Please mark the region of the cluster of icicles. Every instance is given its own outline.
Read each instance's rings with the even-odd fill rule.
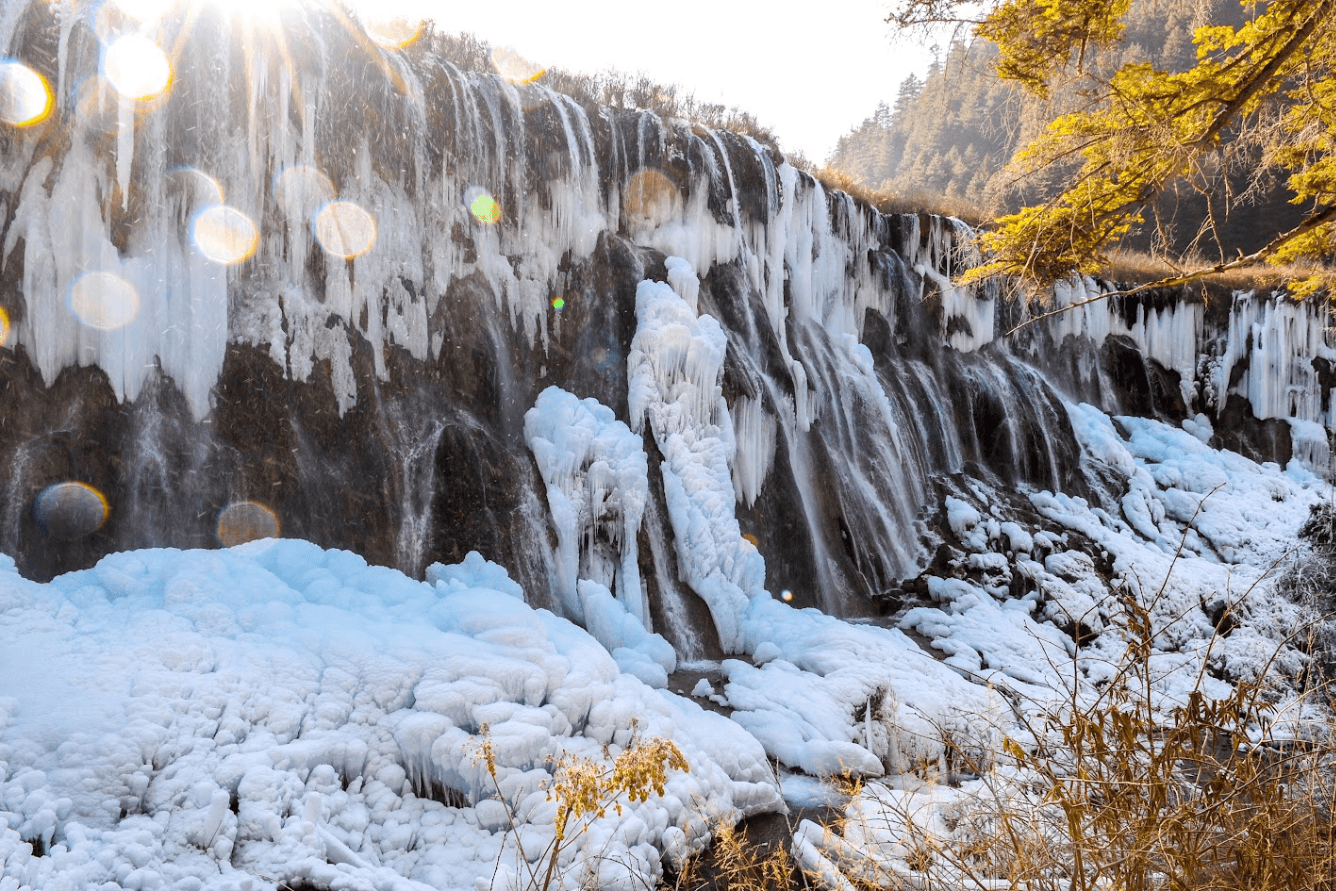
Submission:
[[[14,56],[0,59],[0,126],[11,130],[28,164],[11,164],[11,175],[27,176],[3,186],[18,194],[17,213],[4,241],[0,262],[7,263],[23,238],[25,315],[15,320],[0,305],[0,348],[25,347],[48,383],[65,367],[94,361],[106,370],[119,396],[133,399],[148,369],[168,372],[184,385],[197,417],[207,413],[207,391],[220,363],[228,329],[228,270],[254,258],[263,237],[257,217],[228,202],[220,180],[191,164],[161,169],[149,195],[136,194],[132,178],[137,134],[155,131],[155,116],[163,116],[177,80],[169,21],[179,10],[177,0],[110,0],[89,10],[52,6],[60,20],[58,69],[48,78],[28,59],[21,36],[27,7],[16,3],[0,16],[0,47],[9,47]],[[376,216],[355,201],[340,199],[331,178],[311,163],[290,163],[276,170],[269,191],[291,236],[305,231],[332,260],[350,262],[372,250],[377,240]],[[46,486],[31,503],[33,519],[55,540],[72,540],[92,534],[106,523],[112,507],[104,493],[87,482],[71,480]],[[181,243],[151,236],[129,255],[112,241],[107,208],[89,198],[110,191],[102,171],[113,170],[116,200],[123,212],[134,202],[161,209],[156,217],[184,219]],[[224,546],[280,534],[278,514],[258,501],[237,501],[218,514],[215,534]],[[421,34],[422,21],[373,16],[360,23],[368,38],[388,51],[406,46]],[[98,40],[97,71],[82,77],[68,69],[70,36],[78,24],[85,24]],[[61,160],[31,154],[48,128],[64,127],[73,132],[70,152]],[[500,221],[500,206],[487,190],[475,187],[467,195],[468,210],[482,226]],[[496,67],[518,83],[534,76],[516,55],[497,51]],[[55,173],[54,187],[43,185]]]

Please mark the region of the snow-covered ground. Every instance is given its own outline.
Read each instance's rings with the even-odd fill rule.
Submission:
[[[467,888],[515,866],[515,840],[479,756],[485,725],[497,757],[499,786],[525,822],[525,850],[540,851],[553,830],[545,788],[548,759],[615,752],[637,735],[675,739],[692,769],[672,777],[664,796],[631,808],[582,840],[591,864],[608,872],[651,874],[662,852],[679,850],[701,838],[714,820],[737,818],[779,805],[778,787],[759,742],[720,715],[626,675],[594,638],[568,621],[526,606],[502,569],[478,558],[432,572],[433,585],[298,540],[264,540],[226,551],[120,553],[44,586],[22,580],[7,563],[0,584],[5,646],[0,656],[0,802],[0,852],[5,888],[262,888],[303,879],[331,888]]]
[[[822,799],[805,775],[898,775],[946,761],[946,741],[986,755],[1017,730],[1016,718],[1079,685],[1099,685],[1124,653],[1123,606],[1135,598],[1154,618],[1157,689],[1172,700],[1203,678],[1208,692],[1265,669],[1296,676],[1307,657],[1283,640],[1303,619],[1283,581],[1311,506],[1332,499],[1330,487],[1296,462],[1284,470],[1206,447],[1202,418],[1180,428],[1068,406],[1086,460],[1120,484],[1116,499],[1103,506],[1060,493],[1032,492],[1022,513],[980,483],[965,486],[941,505],[949,569],[925,581],[928,598],[880,626],[795,609],[765,589],[764,558],[741,534],[733,512],[738,441],[718,385],[724,352],[717,324],[692,306],[690,278],[678,271],[675,284],[645,283],[638,294],[628,426],[595,402],[550,389],[529,414],[525,434],[547,485],[562,558],[558,596],[586,627],[530,606],[504,569],[473,553],[461,566],[432,566],[423,582],[302,541],[267,539],[225,550],[124,552],[43,585],[23,579],[0,557],[0,889],[269,889],[303,882],[325,889],[506,888],[525,885],[526,866],[554,837],[551,771],[564,757],[612,758],[636,739],[671,738],[691,768],[671,775],[663,795],[607,813],[569,847],[560,866],[564,887],[636,888],[705,843],[714,824]],[[705,601],[732,657],[713,667],[723,686],[702,682],[686,697],[664,687],[677,657],[646,624],[634,544],[646,498],[645,423],[665,458],[662,473],[683,578]],[[822,865],[813,830],[804,828],[796,848],[809,867]],[[488,738],[497,757],[495,783],[479,757]]]

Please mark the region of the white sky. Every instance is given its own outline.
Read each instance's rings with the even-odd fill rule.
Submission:
[[[657,82],[679,84],[701,100],[720,102],[748,111],[777,135],[783,148],[801,150],[812,162],[823,163],[839,137],[870,115],[881,100],[892,101],[900,81],[911,73],[924,74],[931,59],[927,49],[904,39],[893,42],[885,17],[886,0],[826,0],[803,7],[718,0],[676,0],[672,3],[637,3],[624,0],[581,0],[577,3],[489,0],[455,3],[444,0],[359,0],[363,9],[408,4],[420,15],[433,18],[444,32],[469,31],[495,47],[509,47],[536,64],[587,72],[613,67],[628,73],[644,72]]]

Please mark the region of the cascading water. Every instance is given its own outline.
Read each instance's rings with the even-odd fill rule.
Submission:
[[[160,541],[161,529],[173,520],[175,492],[181,480],[190,480],[211,470],[205,463],[208,457],[208,440],[200,435],[196,426],[185,421],[180,410],[172,411],[172,401],[180,401],[180,393],[159,376],[146,382],[140,398],[128,414],[126,428],[127,442],[125,475],[128,499],[123,508],[132,530],[127,534],[127,543],[134,547],[153,547]],[[208,546],[208,539],[200,535],[198,545]]]
[[[22,512],[30,508],[28,496],[27,473],[32,449],[29,444],[22,444],[9,455],[7,486],[3,496],[4,510],[0,515],[0,550],[9,553],[17,550]]]
[[[1017,309],[989,291],[955,288],[950,276],[969,257],[963,225],[927,215],[885,216],[818,183],[751,139],[637,112],[587,105],[536,84],[464,71],[434,53],[431,42],[382,47],[319,6],[292,6],[261,28],[204,5],[145,26],[115,7],[30,2],[7,5],[0,24],[9,57],[51,89],[52,114],[27,126],[7,126],[0,142],[0,201],[5,209],[0,304],[12,328],[0,348],[0,543],[29,575],[49,576],[133,545],[198,546],[214,542],[229,505],[260,505],[283,531],[418,574],[429,562],[459,562],[472,549],[510,568],[532,602],[577,613],[581,596],[605,605],[605,593],[690,660],[748,646],[728,624],[733,605],[764,587],[834,613],[856,616],[927,564],[939,498],[965,474],[1005,487],[1079,490],[1078,448],[1056,390],[1120,411],[1129,391],[1114,352],[1129,349],[1147,392],[1178,398],[1178,414],[1218,416],[1232,397],[1248,398],[1258,418],[1293,418],[1308,455],[1320,455],[1331,420],[1331,351],[1308,311],[1241,297],[1224,325],[1192,303],[1087,305],[1003,344],[995,334]],[[639,504],[601,456],[583,468],[542,468],[526,435],[526,414],[552,386],[599,405],[640,435],[648,490]],[[95,487],[110,505],[105,524],[73,544],[55,541],[32,517],[36,497],[49,486],[72,481]],[[708,494],[714,533],[748,543],[697,566],[677,548]],[[133,88],[108,64],[122,46],[169,67],[164,83]],[[575,536],[551,513],[556,491],[595,506]],[[1075,300],[1095,283],[1077,282],[1057,296]]]
[[[430,538],[435,477],[435,456],[445,425],[441,419],[429,418],[401,418],[395,418],[385,433],[386,443],[395,456],[394,464],[401,476],[390,481],[390,486],[399,499],[400,527],[395,538],[396,549],[395,564],[408,574],[418,577],[426,565],[425,559]]]

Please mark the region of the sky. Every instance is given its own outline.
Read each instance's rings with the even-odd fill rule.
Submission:
[[[746,110],[778,136],[783,149],[801,151],[811,162],[822,163],[833,149],[837,139],[872,114],[879,102],[892,100],[900,82],[911,73],[924,74],[932,58],[927,48],[904,38],[895,41],[885,19],[886,0],[823,0],[800,15],[781,5],[740,4],[733,0],[679,0],[671,4],[644,4],[615,0],[586,0],[573,4],[491,0],[460,5],[436,0],[397,0],[447,31],[469,31],[495,47],[509,47],[536,64],[586,72],[615,68],[630,74],[644,72],[657,82],[677,84],[704,101],[720,102]]]

